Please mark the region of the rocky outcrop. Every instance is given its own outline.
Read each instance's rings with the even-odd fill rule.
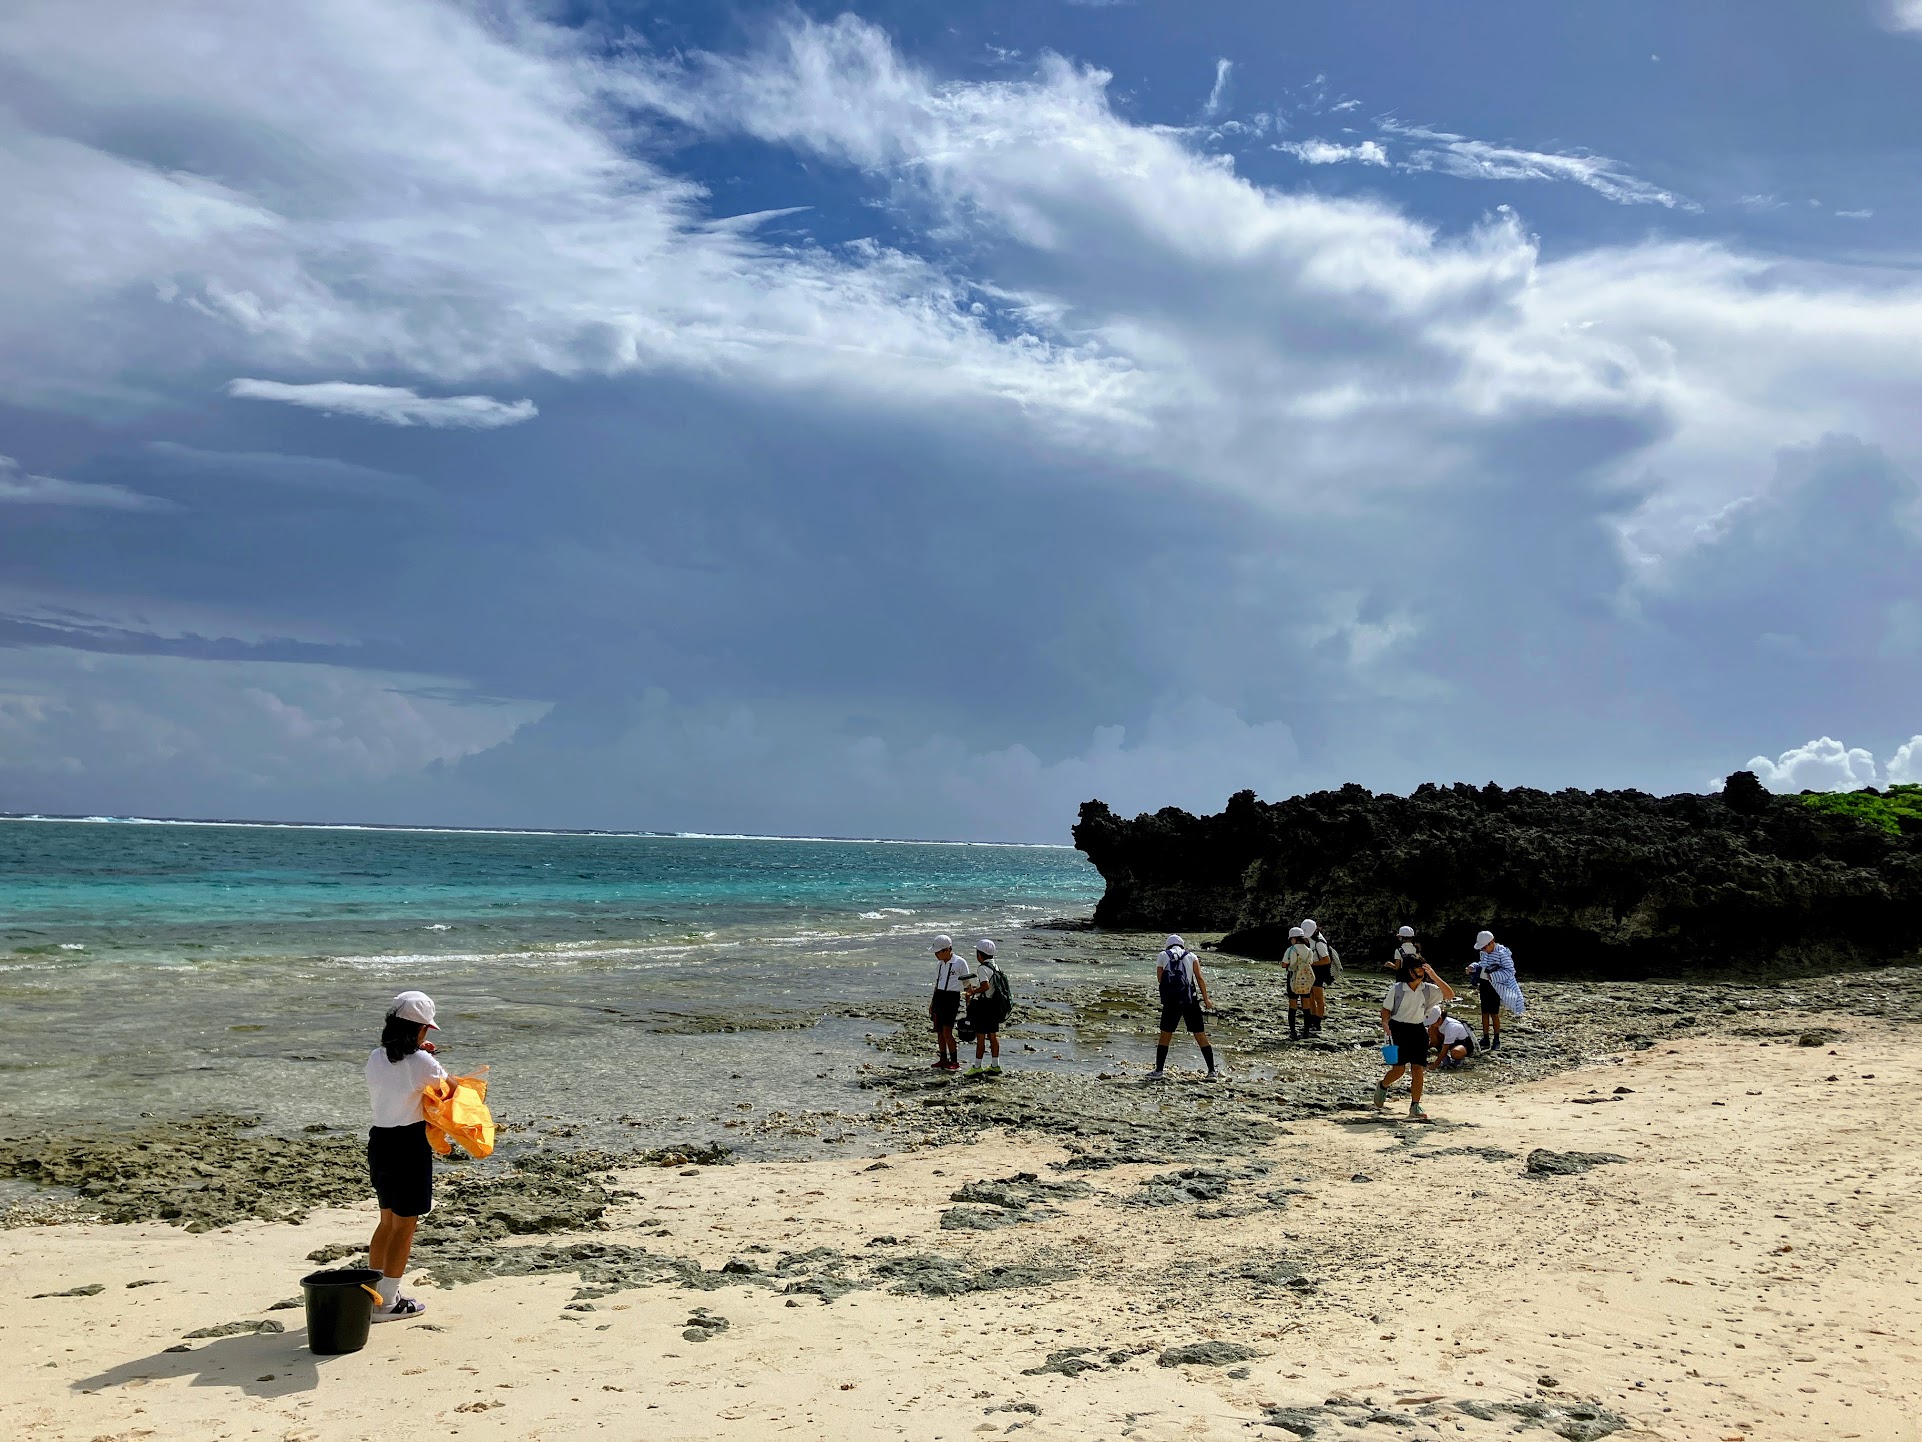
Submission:
[[[1171,808],[1126,821],[1097,800],[1083,805],[1073,839],[1107,881],[1094,921],[1109,928],[1227,932],[1220,949],[1254,958],[1279,956],[1290,924],[1313,915],[1333,937],[1350,967],[1371,968],[1387,954],[1399,924],[1414,925],[1431,960],[1466,963],[1474,932],[1486,926],[1514,948],[1526,973],[1664,974],[1697,968],[1805,969],[1903,960],[1922,949],[1922,839],[1769,794],[1749,772],[1737,772],[1720,793],[1658,797],[1639,792],[1424,785],[1408,796],[1376,795],[1356,784],[1269,804],[1239,792],[1219,815],[1199,817]]]

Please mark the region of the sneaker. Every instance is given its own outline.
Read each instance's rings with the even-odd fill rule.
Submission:
[[[1419,1103],[1411,1103],[1408,1115],[1411,1120],[1424,1121],[1429,1119],[1428,1115]]]
[[[1501,1039],[1498,1034],[1488,1043],[1489,1049],[1498,1049],[1501,1044]]]
[[[990,1075],[1002,1075],[1002,1068],[998,1061],[990,1063],[986,1069],[986,1073]]]
[[[976,1064],[968,1068],[964,1074],[969,1077],[979,1077],[987,1074],[988,1068],[984,1065],[980,1063]]]
[[[1379,1110],[1384,1109],[1388,1094],[1385,1087],[1378,1084],[1374,1089],[1372,1103],[1374,1109]]]
[[[1161,1081],[1165,1079],[1165,1071],[1161,1068],[1156,1068],[1145,1075],[1143,1081]]]
[[[1220,1081],[1225,1079],[1225,1072],[1215,1068],[1211,1068],[1205,1073],[1204,1080],[1212,1082]]]
[[[392,1305],[373,1308],[371,1320],[376,1323],[415,1317],[425,1314],[426,1305],[417,1299],[398,1296]]]

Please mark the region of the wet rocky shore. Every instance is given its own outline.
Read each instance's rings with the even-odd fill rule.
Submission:
[[[1087,1171],[1123,1163],[1185,1165],[1242,1161],[1304,1118],[1363,1112],[1380,1069],[1378,1011],[1385,978],[1353,968],[1331,991],[1327,1026],[1315,1040],[1291,1040],[1278,968],[1203,952],[1216,1012],[1210,1031],[1230,1075],[1222,1084],[1201,1083],[1193,1043],[1177,1036],[1167,1084],[1144,1083],[1157,1015],[1145,959],[1158,937],[1067,927],[1028,933],[1016,1014],[1004,1037],[1004,1075],[969,1079],[927,1070],[930,1037],[919,998],[844,1011],[866,1027],[874,1058],[846,1079],[847,1109],[808,1118],[779,1111],[699,1118],[681,1143],[626,1149],[576,1146],[564,1119],[503,1120],[501,1149],[487,1162],[454,1161],[438,1169],[439,1206],[422,1230],[423,1256],[465,1254],[510,1239],[595,1232],[624,1194],[618,1179],[640,1167],[698,1168],[728,1162],[732,1139],[756,1127],[815,1137],[822,1154],[875,1154],[971,1140],[998,1129],[1059,1141]],[[164,1221],[201,1231],[242,1220],[299,1221],[316,1208],[356,1205],[367,1197],[362,1135],[317,1125],[287,1136],[262,1129],[246,1115],[203,1115],[11,1135],[0,1122],[0,1179],[12,1183],[0,1226],[59,1220]],[[1457,1072],[1430,1074],[1429,1109],[1442,1119],[1472,1117],[1481,1093],[1691,1034],[1753,1037],[1758,1046],[1827,1046],[1826,1014],[1914,1021],[1922,968],[1892,967],[1789,980],[1636,982],[1528,981],[1529,1015],[1505,1026],[1503,1047]],[[767,1019],[743,1015],[734,1024],[753,1031]],[[1472,993],[1461,1012],[1473,1025]]]

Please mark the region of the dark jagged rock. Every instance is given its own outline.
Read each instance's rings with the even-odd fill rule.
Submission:
[[[1922,949],[1922,836],[1897,833],[1765,792],[1749,773],[1738,772],[1714,795],[1421,785],[1410,796],[1376,795],[1355,784],[1271,804],[1241,791],[1219,815],[1199,817],[1171,808],[1125,821],[1098,800],[1083,805],[1073,838],[1108,883],[1093,919],[1104,928],[1226,932],[1221,950],[1262,959],[1281,954],[1290,924],[1312,914],[1337,941],[1350,968],[1369,968],[1388,953],[1397,925],[1415,925],[1429,957],[1456,975],[1478,929],[1489,927],[1514,948],[1526,975],[1585,972],[1631,977],[1734,966],[1796,969],[1890,962]]]

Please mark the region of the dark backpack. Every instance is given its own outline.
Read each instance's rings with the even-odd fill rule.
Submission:
[[[997,965],[992,968],[991,987],[989,995],[1004,1019],[1012,1010],[1012,1002],[1011,985],[1005,972]]]
[[[1164,1006],[1185,1008],[1193,1004],[1196,995],[1192,978],[1192,953],[1184,949],[1178,956],[1166,953],[1169,961],[1163,966],[1160,977],[1160,994]]]

